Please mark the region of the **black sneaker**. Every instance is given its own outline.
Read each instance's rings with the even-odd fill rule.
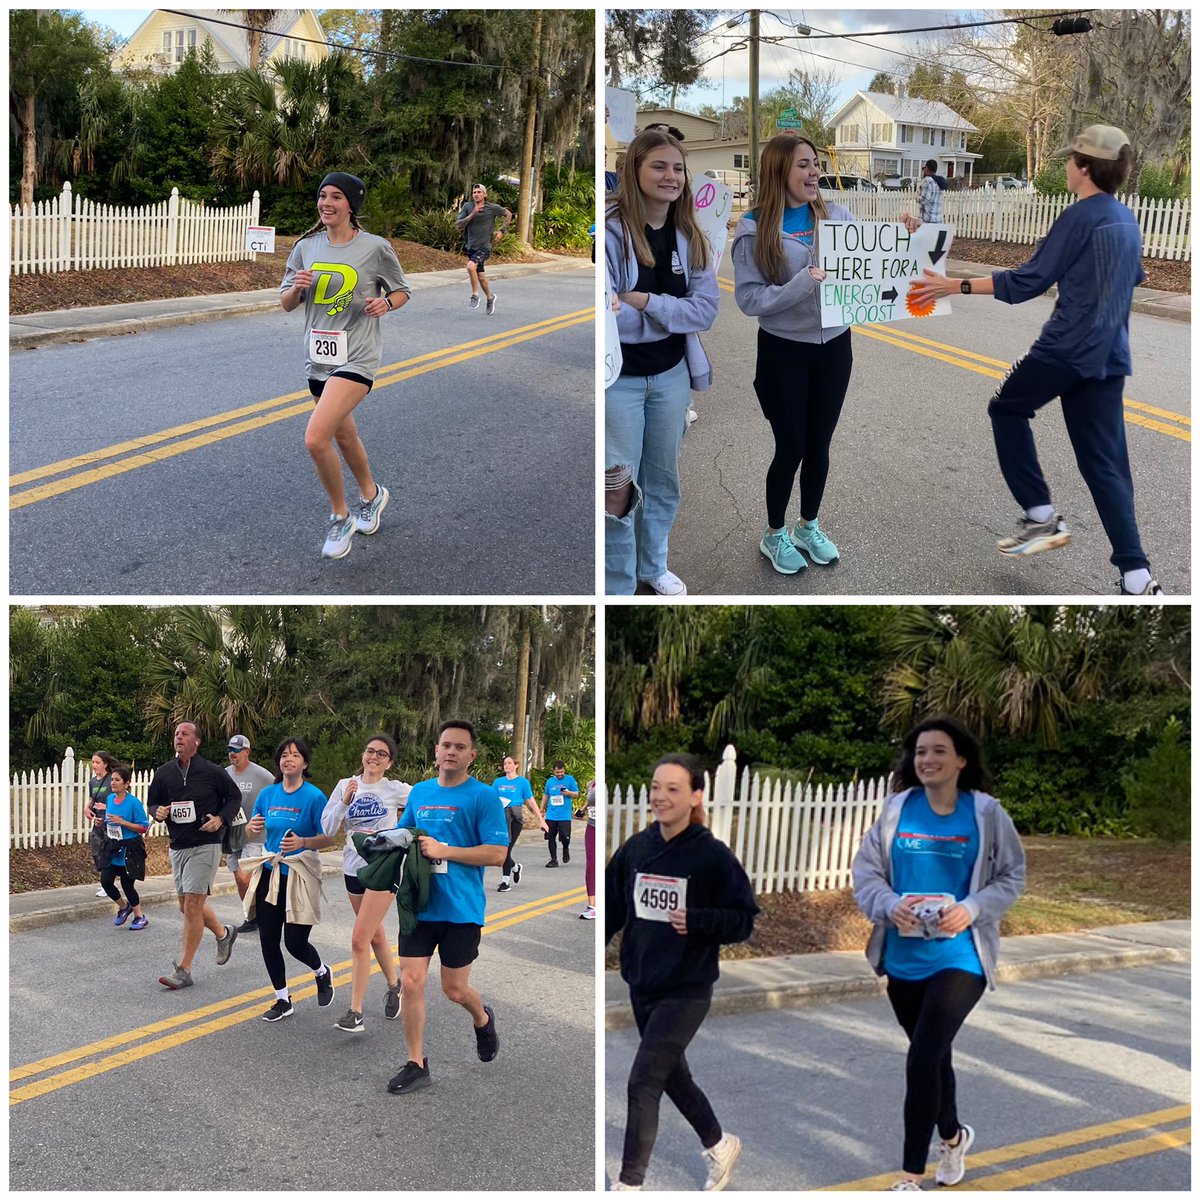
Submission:
[[[410,1059],[398,1074],[390,1080],[387,1089],[390,1094],[406,1094],[420,1089],[429,1086],[431,1082],[431,1077],[426,1058],[425,1065],[420,1065]]]
[[[216,939],[216,961],[218,965],[223,965],[228,962],[234,944],[238,935],[238,929],[230,925],[226,925],[224,934]]]
[[[569,846],[563,846],[562,859],[564,865],[569,864],[570,860],[570,855]]]
[[[258,923],[257,918],[255,919],[246,921],[236,929],[240,935],[244,933],[258,932]]]
[[[269,1010],[263,1014],[261,1019],[268,1022],[275,1022],[293,1016],[294,1009],[290,999],[277,999]]]
[[[398,979],[395,987],[389,986],[385,995],[384,1016],[389,1020],[395,1020],[399,1018],[401,1010],[402,994],[401,980]]]
[[[334,1027],[344,1032],[355,1034],[366,1031],[362,1013],[350,1009],[336,1022]]]
[[[328,1007],[334,999],[335,989],[332,983],[332,972],[327,966],[322,973],[315,975],[317,990],[317,1000],[320,1007]]]
[[[546,865],[547,868],[555,868],[559,865],[557,859],[551,859]]]
[[[506,880],[502,880],[496,890],[501,893],[507,892],[511,890],[511,884]]]
[[[522,864],[518,863],[514,863],[512,870],[511,876],[513,884],[516,885],[520,883],[522,868]]]
[[[492,1009],[485,1005],[484,1010],[488,1018],[487,1024],[483,1028],[476,1027],[477,1051],[479,1059],[484,1062],[492,1061],[497,1055],[500,1043],[496,1029],[495,1015]]]

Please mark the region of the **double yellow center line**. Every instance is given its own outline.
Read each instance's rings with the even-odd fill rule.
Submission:
[[[44,1095],[259,1017],[262,1012],[262,1001],[274,995],[272,987],[266,986],[119,1034],[12,1069],[10,1073],[10,1106]],[[582,887],[502,910],[492,916],[481,932],[485,936],[578,903],[586,893]],[[311,974],[306,972],[287,980],[293,1000],[314,996],[316,989]],[[350,984],[350,960],[331,966],[336,987]],[[44,1077],[19,1087],[13,1085],[36,1076]],[[380,969],[373,963],[372,975]]]
[[[314,401],[305,389],[135,438],[10,476],[10,510],[15,510],[163,460],[209,446],[296,416],[311,413]],[[375,378],[374,390],[592,321],[595,309],[586,308],[480,339],[455,345],[382,367]]]
[[[919,336],[895,323],[853,327],[854,331],[862,336],[990,378],[1000,380],[1008,373],[1012,363]],[[1125,397],[1125,421],[1190,443],[1191,418]],[[718,280],[722,290],[733,293],[733,285],[725,280]]]

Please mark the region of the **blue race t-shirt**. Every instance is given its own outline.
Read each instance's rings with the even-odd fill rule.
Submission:
[[[294,793],[285,791],[283,783],[279,782],[263,789],[257,797],[252,815],[263,815],[265,819],[265,851],[270,854],[279,853],[283,839],[289,829],[299,837],[316,837],[322,835],[321,816],[327,802],[326,796],[312,783],[305,781]],[[283,874],[288,875],[288,868],[281,864]],[[264,865],[264,870],[270,870],[270,865]],[[303,852],[297,849],[292,855]]]
[[[144,807],[140,801],[130,793],[126,793],[124,801],[118,802],[115,794],[109,794],[106,801],[106,813],[137,824],[149,825],[149,819]],[[107,836],[115,840],[126,841],[142,836],[137,832],[124,827],[106,824],[104,828]],[[125,867],[125,851],[123,845],[111,859],[111,866],[118,867]]]
[[[922,893],[946,893],[961,901],[969,894],[971,877],[980,846],[973,794],[960,791],[954,813],[943,816],[933,812],[923,788],[918,788],[905,800],[891,850],[892,888],[897,894]],[[980,975],[984,974],[969,928],[950,938],[903,937],[894,926],[887,929],[883,964],[887,975],[906,980],[920,980],[944,969],[958,969]]]
[[[547,809],[545,815],[545,820],[564,820],[571,818],[573,807],[573,799],[562,795],[565,790],[579,792],[578,784],[572,776],[565,774],[561,780],[552,775],[546,780],[545,791],[547,798]]]
[[[798,207],[791,207],[785,208],[782,224],[782,233],[784,237],[795,239],[811,248],[814,244],[815,224],[811,205],[806,203]]]
[[[505,775],[494,779],[493,785],[506,809],[515,805],[519,806],[527,799],[532,799],[532,790],[530,782],[526,777],[519,775],[510,780]]]
[[[421,781],[412,788],[398,827],[421,828],[430,836],[447,845],[460,848],[490,845],[507,847],[509,838],[507,820],[495,788],[469,776],[464,782],[452,787],[442,786],[437,779]],[[430,903],[419,913],[419,919],[426,922],[442,921],[480,925],[485,923],[484,867],[446,860],[443,864],[445,871],[435,868],[431,878]]]

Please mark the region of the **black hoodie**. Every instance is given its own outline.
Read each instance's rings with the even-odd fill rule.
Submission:
[[[621,974],[633,992],[649,996],[697,994],[708,992],[719,975],[718,958],[720,944],[744,941],[750,936],[758,909],[748,876],[732,852],[703,825],[690,825],[669,841],[665,841],[657,822],[622,844],[608,865],[605,877],[606,943],[619,929],[623,934],[620,950]],[[687,935],[679,935],[668,922],[638,918],[635,912],[635,886],[637,875],[644,872],[686,879]]]

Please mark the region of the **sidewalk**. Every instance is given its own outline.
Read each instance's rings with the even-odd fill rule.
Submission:
[[[248,292],[173,298],[132,303],[86,307],[10,316],[10,351],[132,333],[170,326],[190,324],[279,310],[279,295],[277,287]],[[487,271],[488,279],[500,280],[538,273],[593,268],[589,257],[546,255],[537,263],[490,264]],[[415,273],[408,277],[414,293],[429,288],[458,284],[467,288],[465,269]]]
[[[1107,927],[1067,934],[1049,934],[1002,938],[998,981],[1006,982],[1073,973],[1145,966],[1165,962],[1190,961],[1190,920],[1169,920]],[[801,1007],[810,1004],[874,994],[883,991],[884,981],[872,972],[862,951],[847,951],[721,962],[721,975],[714,987],[711,1014],[726,1015],[780,1008]],[[605,971],[605,1029],[620,1029],[633,1025],[626,986],[616,971]]]
[[[85,885],[49,889],[9,895],[10,933],[39,929],[65,922],[114,915],[113,901],[95,895],[99,883],[94,881]],[[148,910],[160,905],[178,903],[172,876],[156,876],[138,882],[137,889],[142,906]],[[342,878],[343,856],[341,848],[320,852],[323,879]],[[237,891],[233,876],[225,866],[220,866],[211,892],[213,896],[237,895]]]

